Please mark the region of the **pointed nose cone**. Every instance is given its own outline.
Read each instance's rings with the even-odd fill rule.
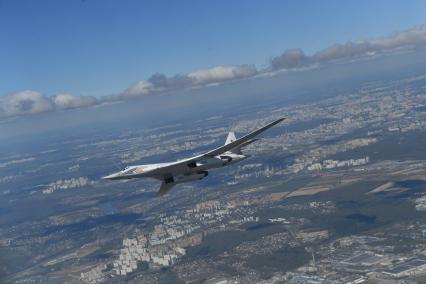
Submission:
[[[102,177],[102,179],[107,180],[112,180],[117,179],[119,178],[119,174],[118,173],[115,173]]]
[[[112,175],[108,175],[103,177],[101,178],[105,180],[110,180]]]

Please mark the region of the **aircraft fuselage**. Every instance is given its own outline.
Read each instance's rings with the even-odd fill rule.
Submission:
[[[113,180],[140,178],[152,178],[163,181],[157,195],[165,195],[175,184],[198,180],[202,179],[208,175],[208,170],[221,167],[244,160],[249,157],[241,152],[242,148],[248,146],[259,139],[254,139],[257,135],[266,130],[283,121],[286,118],[280,118],[236,140],[235,132],[229,132],[224,145],[199,155],[174,162],[142,165],[131,166],[103,178]]]
[[[114,180],[152,177],[153,178],[164,178],[166,182],[171,181],[179,183],[202,179],[208,175],[208,170],[222,167],[244,160],[250,156],[231,153],[224,153],[224,154],[194,162],[190,162],[176,170],[172,174],[168,173],[167,167],[175,163],[163,163],[140,165],[130,166],[120,171],[104,177],[104,179]]]

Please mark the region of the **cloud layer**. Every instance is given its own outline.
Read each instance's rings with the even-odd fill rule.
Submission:
[[[95,97],[77,96],[66,94],[59,94],[55,96],[49,97],[35,91],[27,90],[0,97],[0,118],[34,114],[58,110],[62,110],[85,107],[97,104],[99,102]]]
[[[136,82],[120,93],[112,96],[105,96],[100,99],[90,96],[78,96],[67,94],[60,94],[53,96],[47,96],[35,91],[27,90],[0,97],[0,118],[10,117],[93,106],[106,101],[114,101],[167,93],[186,89],[203,87],[218,84],[229,81],[251,78],[257,75],[272,74],[278,70],[297,70],[304,67],[319,66],[325,63],[350,60],[393,51],[401,48],[421,46],[426,45],[426,25],[399,32],[383,37],[342,44],[335,44],[311,55],[306,55],[303,50],[299,48],[286,50],[280,55],[272,58],[268,68],[259,70],[253,65],[222,65],[193,71],[188,74],[180,74],[169,77],[161,73],[156,73],[146,80]]]
[[[285,69],[290,69],[331,62],[341,60],[352,59],[387,52],[404,47],[408,47],[426,45],[426,26],[423,26],[392,34],[386,37],[382,37],[354,42],[348,42],[344,44],[335,44],[317,52],[311,56],[306,56],[301,49],[294,49],[288,50],[279,56],[275,57],[271,60],[271,66],[274,70]]]
[[[90,96],[75,96],[68,94],[58,94],[60,95],[53,96],[51,99],[54,104],[55,108],[60,110],[76,108],[85,107],[97,104],[98,100],[94,97]]]
[[[227,81],[251,77],[259,73],[254,65],[249,65],[231,66],[227,66],[216,66],[211,68],[196,70],[186,75],[176,75],[172,77],[167,77],[166,75],[159,73],[154,74],[147,80],[142,80],[135,83],[117,97],[121,99],[136,97],[181,90],[184,89],[198,87],[222,83]]]

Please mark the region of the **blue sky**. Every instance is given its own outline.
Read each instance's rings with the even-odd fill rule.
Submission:
[[[64,92],[79,95],[102,96],[120,92],[136,81],[148,78],[152,73],[159,72],[169,75],[189,73],[194,70],[219,65],[255,64],[260,68],[266,66],[271,58],[280,54],[288,48],[300,47],[308,54],[336,43],[387,35],[394,31],[403,30],[426,23],[426,1],[370,1],[313,1],[125,1],[90,0],[80,1],[42,1],[11,1],[0,0],[0,96],[28,89],[51,95]]]

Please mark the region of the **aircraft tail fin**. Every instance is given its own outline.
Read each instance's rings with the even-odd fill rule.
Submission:
[[[234,132],[229,132],[226,140],[225,145],[226,145],[235,141],[236,141],[236,137]]]
[[[226,140],[224,145],[230,144],[231,143],[237,140],[236,137],[235,132],[229,132]],[[237,147],[237,148],[229,150],[229,152],[237,154],[241,154],[241,152],[240,147]]]
[[[229,151],[229,152],[241,155],[242,154],[241,149],[246,146],[252,143],[257,141],[259,139],[251,139],[234,148],[230,150]],[[229,132],[226,140],[225,145],[226,145],[233,142],[237,140],[234,132]]]

